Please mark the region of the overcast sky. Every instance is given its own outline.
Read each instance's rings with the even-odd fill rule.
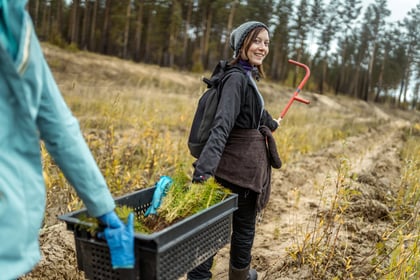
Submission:
[[[391,14],[387,21],[395,22],[399,20],[401,20],[405,17],[406,17],[408,11],[416,7],[417,4],[420,4],[420,0],[388,0],[387,3],[387,7],[391,12]],[[365,7],[367,7],[370,3],[374,3],[374,0],[361,0]]]

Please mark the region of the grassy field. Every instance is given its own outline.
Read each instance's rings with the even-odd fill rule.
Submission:
[[[45,53],[64,96],[73,113],[79,120],[82,131],[108,183],[113,195],[117,196],[152,185],[163,175],[171,176],[177,167],[183,166],[187,174],[192,174],[193,159],[189,154],[186,143],[190,126],[198,98],[204,89],[201,77],[210,73],[195,74],[172,69],[163,69],[153,65],[138,64],[83,52],[72,53],[59,50],[49,45],[44,45]],[[387,107],[378,110],[365,102],[338,96],[334,97],[323,96],[303,92],[303,96],[311,100],[311,105],[294,104],[282,122],[280,131],[274,134],[285,170],[296,162],[338,142],[367,133],[391,123],[394,117],[372,117],[387,113],[392,116],[403,117],[410,122],[404,129],[401,148],[399,154],[401,162],[399,183],[386,199],[389,210],[389,227],[372,248],[369,260],[373,269],[368,279],[418,279],[420,272],[419,234],[420,230],[420,118],[410,113],[393,111]],[[338,235],[341,222],[351,204],[360,193],[349,189],[346,182],[356,175],[347,171],[346,166],[356,164],[343,160],[336,173],[336,191],[325,209],[336,218],[327,220],[318,219],[306,236],[288,248],[289,256],[297,267],[304,265],[312,271],[313,279],[330,279],[327,271],[338,268],[330,266],[337,255],[332,253],[340,247],[333,236],[323,234],[332,229]],[[49,205],[61,204],[59,211],[71,211],[84,206],[43,148],[44,172],[47,185]],[[293,88],[284,86],[268,81],[262,81],[259,86],[264,96],[268,110],[276,118],[293,92]],[[358,279],[353,274],[352,256],[346,256],[335,279]]]

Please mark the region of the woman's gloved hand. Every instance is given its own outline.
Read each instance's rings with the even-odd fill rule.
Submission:
[[[134,246],[134,213],[129,213],[127,225],[122,222],[116,214],[115,211],[112,211],[99,217],[98,218],[105,227],[103,232],[98,233],[98,238],[104,238],[107,242],[110,250],[112,269],[123,268],[133,268],[135,263]]]
[[[161,176],[159,181],[155,184],[155,190],[152,199],[151,204],[144,214],[146,217],[151,214],[157,215],[157,210],[160,206],[163,198],[165,197],[168,190],[173,181],[172,180],[169,176]]]
[[[209,176],[199,175],[198,175],[194,173],[193,176],[192,183],[202,184],[207,181],[210,177]]]

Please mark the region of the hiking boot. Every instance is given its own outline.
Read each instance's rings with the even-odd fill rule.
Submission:
[[[258,274],[256,270],[254,269],[250,269],[249,271],[247,280],[257,280],[258,278]]]
[[[229,280],[257,280],[258,278],[258,274],[256,270],[254,269],[250,269],[250,265],[249,264],[246,268],[240,269],[238,269],[230,265],[229,270]]]

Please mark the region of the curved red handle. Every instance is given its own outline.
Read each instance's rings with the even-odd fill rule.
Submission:
[[[299,62],[289,59],[288,62],[292,64],[294,64],[300,67],[305,69],[305,75],[287,104],[283,110],[280,115],[280,121],[284,117],[293,102],[296,101],[303,103],[308,104],[311,102],[309,101],[301,98],[297,96],[309,78],[310,76],[310,70],[308,66]]]

